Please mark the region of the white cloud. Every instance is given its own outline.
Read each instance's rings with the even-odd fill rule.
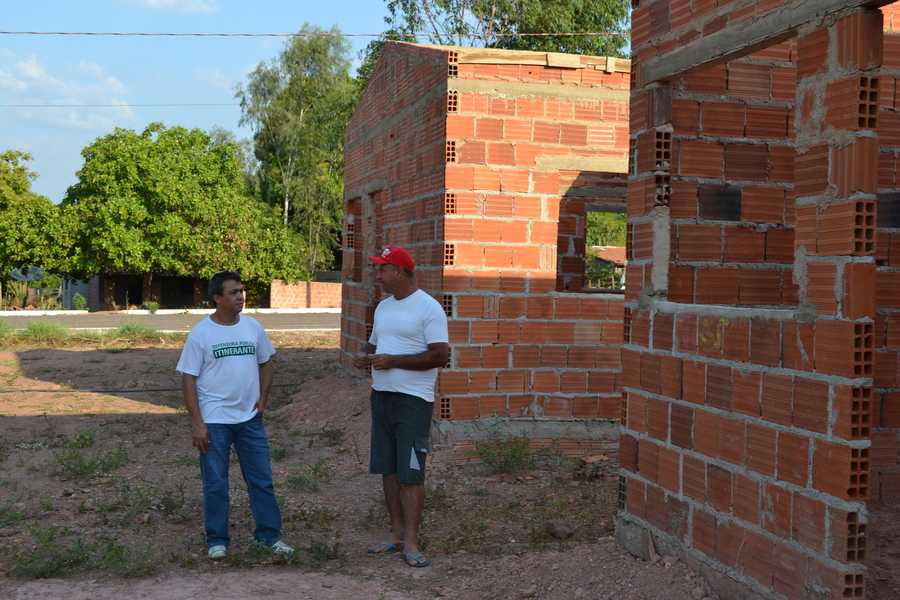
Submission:
[[[139,5],[153,9],[169,11],[185,14],[210,14],[217,11],[216,0],[125,0],[127,3]]]
[[[76,65],[72,69],[75,74],[84,77],[89,77],[99,79],[103,77],[106,71],[104,68],[94,63],[90,63],[82,60]]]
[[[51,75],[52,66],[41,62],[33,55],[24,60],[5,54],[0,56],[0,89],[8,90],[6,105],[34,105],[34,107],[14,107],[19,119],[71,128],[94,130],[110,130],[122,121],[134,119],[135,115],[124,98],[128,93],[126,86],[115,77],[105,75],[104,69],[98,65],[82,61],[73,67],[65,78]],[[37,108],[54,105],[76,105],[56,108]],[[112,105],[108,106],[89,106],[85,105]]]
[[[199,82],[206,87],[214,90],[230,92],[234,88],[234,83],[217,69],[211,69],[207,70],[199,69],[195,69],[194,74]]]

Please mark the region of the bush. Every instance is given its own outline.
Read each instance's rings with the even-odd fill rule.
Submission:
[[[72,305],[75,310],[86,310],[88,302],[80,293],[76,293],[72,299]]]
[[[151,314],[155,314],[158,310],[160,306],[161,305],[157,302],[153,301],[148,301],[150,302],[145,303],[145,307]]]

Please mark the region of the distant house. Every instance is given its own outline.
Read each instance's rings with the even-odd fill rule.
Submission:
[[[624,278],[626,262],[626,248],[622,246],[592,246],[589,253],[590,255],[586,262],[586,278],[588,282],[588,287],[596,289],[624,289]]]

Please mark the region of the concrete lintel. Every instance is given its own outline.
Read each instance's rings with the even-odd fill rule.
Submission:
[[[743,26],[730,26],[679,48],[661,58],[649,58],[643,64],[643,85],[663,81],[672,81],[745,55],[793,37],[801,26],[839,12],[858,7],[878,7],[889,4],[894,0],[797,0],[781,8],[773,10]]]
[[[603,101],[630,104],[630,90],[620,90],[531,83],[521,83],[487,80],[465,79],[453,79],[448,82],[449,88],[455,91],[467,93],[479,93],[490,94],[492,98],[531,97],[549,99],[564,99],[572,101]]]
[[[383,178],[358,187],[351,190],[345,190],[344,196],[346,200],[350,200],[364,197],[362,196],[370,195],[382,189],[386,186],[386,182]]]
[[[572,170],[613,173],[627,173],[628,167],[628,159],[623,150],[623,156],[619,158],[607,157],[591,157],[570,155],[566,156],[541,156],[537,158],[536,165],[537,169],[543,171]]]

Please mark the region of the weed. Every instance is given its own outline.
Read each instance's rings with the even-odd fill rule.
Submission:
[[[51,346],[62,345],[68,338],[70,333],[70,329],[54,321],[46,321],[42,320],[29,322],[24,330],[19,334],[27,342],[40,345]]]
[[[151,313],[149,314],[154,314],[158,311],[160,306],[159,302],[153,301],[149,301],[145,303],[145,308]]]
[[[486,497],[489,495],[489,491],[487,487],[478,486],[472,489],[471,495],[478,497]]]
[[[319,458],[314,465],[305,464],[301,465],[299,472],[289,475],[285,480],[288,485],[305,491],[314,492],[319,491],[321,482],[331,476],[332,472],[330,468],[326,465],[326,458]]]
[[[56,462],[56,474],[60,474],[68,479],[77,480],[92,477],[122,466],[128,461],[124,446],[121,442],[115,449],[105,452],[100,451],[88,458],[81,450],[71,450],[61,453],[54,453],[54,458]]]
[[[82,536],[68,537],[68,530],[62,530],[55,526],[43,527],[38,523],[28,528],[30,534],[34,542],[34,546],[21,547],[17,548],[13,555],[13,572],[19,575],[30,578],[48,578],[87,564],[91,553],[91,549]]]
[[[339,517],[339,513],[333,509],[326,507],[317,507],[308,513],[307,518],[308,523],[313,524],[317,523],[323,525],[331,522],[335,520]]]
[[[475,442],[476,450],[472,452],[472,457],[481,458],[486,467],[493,473],[515,475],[519,470],[533,468],[538,457],[547,453],[545,449],[532,450],[531,441],[523,429],[519,437],[494,437],[490,439]]]
[[[333,429],[322,429],[321,436],[326,446],[335,446],[341,443],[341,442],[345,433],[344,429],[337,428]]]
[[[127,547],[110,541],[104,551],[104,555],[106,559],[106,565],[111,571],[126,577],[134,577],[147,576],[153,573],[162,561],[153,551],[152,543],[145,544],[139,551],[133,547]]]
[[[276,462],[282,460],[286,457],[288,453],[288,449],[289,445],[285,444],[273,444],[270,449],[271,460]]]
[[[434,485],[426,487],[426,494],[424,503],[424,507],[430,509],[437,509],[446,508],[450,506],[454,503],[453,496],[451,492],[442,481]]]
[[[310,547],[302,549],[311,563],[318,564],[330,560],[341,558],[340,542],[333,538],[331,543],[313,539],[310,543]]]
[[[98,430],[97,426],[77,429],[74,435],[74,439],[69,439],[67,438],[63,445],[68,448],[73,449],[86,448],[94,445],[95,436]]]
[[[163,465],[174,466],[195,467],[199,466],[199,458],[195,455],[190,455],[188,456],[181,456],[164,462]]]
[[[473,515],[471,518],[465,518],[460,521],[458,526],[447,534],[447,538],[444,542],[443,547],[443,552],[449,554],[462,549],[469,551],[475,550],[484,545],[490,528],[488,523],[480,516]]]
[[[166,515],[169,516],[185,505],[185,486],[183,482],[177,485],[177,497],[175,490],[169,490],[165,491],[161,500],[157,507],[160,510]]]
[[[16,448],[24,450],[38,450],[44,447],[43,443],[39,441],[35,441],[30,443],[20,443],[16,444]]]

